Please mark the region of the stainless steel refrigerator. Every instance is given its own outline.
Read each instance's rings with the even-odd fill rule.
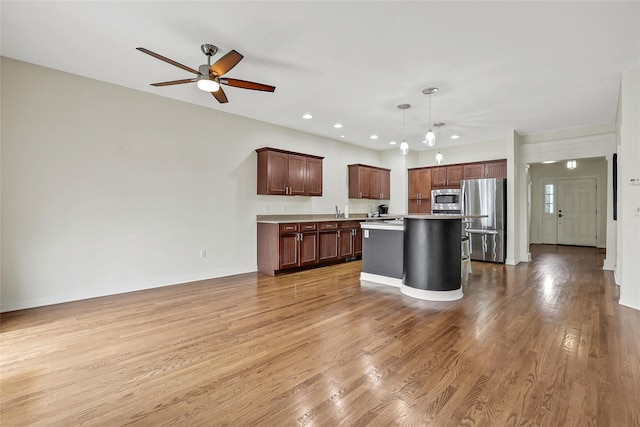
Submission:
[[[506,179],[489,178],[487,179],[478,179],[462,180],[461,186],[462,200],[462,213],[466,215],[487,215],[483,218],[469,218],[463,219],[463,233],[469,236],[471,249],[471,260],[477,260],[504,263],[506,255]]]

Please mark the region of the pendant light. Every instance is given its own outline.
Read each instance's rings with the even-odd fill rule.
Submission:
[[[438,165],[440,165],[443,160],[443,156],[440,151],[439,149],[435,157],[435,159]],[[436,127],[436,128],[438,132],[438,138],[439,136],[440,131],[439,129],[446,124],[443,122],[438,122],[440,123],[436,123],[432,126]]]
[[[405,123],[406,115],[406,110],[410,108],[412,106],[409,104],[401,104],[397,106],[397,108],[403,111],[403,137],[402,141],[400,145],[400,151],[401,149],[403,155],[407,155],[409,150],[409,146],[407,142],[405,137],[406,131],[406,121]]]
[[[435,157],[436,160],[438,165],[440,165],[443,159],[443,155],[441,154],[439,150]]]
[[[431,128],[431,94],[438,92],[438,88],[434,87],[423,89],[422,93],[429,96],[429,107],[428,126],[428,130],[425,136],[425,143],[432,148],[435,144],[435,134]]]

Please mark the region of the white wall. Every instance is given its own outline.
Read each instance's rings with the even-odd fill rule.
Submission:
[[[608,186],[607,173],[607,164],[603,158],[595,159],[582,159],[577,161],[577,169],[571,170],[566,168],[566,162],[560,162],[552,164],[532,164],[530,169],[531,173],[532,189],[530,240],[531,243],[541,243],[541,228],[542,213],[544,209],[542,186],[542,180],[547,179],[564,179],[568,178],[572,179],[586,177],[596,177],[598,182],[597,197],[598,206],[597,207],[598,215],[597,232],[597,246],[601,248],[606,247],[607,211],[607,190]]]
[[[363,213],[380,202],[347,200],[347,163],[362,163],[391,168],[391,212],[406,213],[406,168],[435,165],[435,151],[411,152],[404,158],[397,149],[381,153],[212,110],[8,59],[1,58],[1,218],[0,310],[4,311],[252,271],[256,270],[255,216],[259,214],[332,213],[335,205],[350,204],[351,213]],[[324,197],[256,196],[256,148],[268,146],[324,156]],[[606,156],[616,151],[615,134],[607,124],[588,129],[560,131],[518,138],[520,165],[546,160]],[[638,187],[627,186],[619,193],[621,219],[616,225],[620,238],[615,278],[622,286],[620,302],[640,309],[639,265],[633,257],[639,252],[638,221],[632,214],[638,203]],[[620,129],[621,180],[639,175],[638,136],[638,68],[623,77]],[[440,147],[447,164],[506,158],[513,163],[513,137],[471,146]],[[207,249],[206,258],[199,257],[200,249]],[[528,244],[526,237],[520,236],[521,246]],[[527,228],[520,223],[516,232]]]
[[[347,163],[362,163],[386,167],[385,161],[393,164],[392,177],[392,196],[398,196],[406,170],[396,159],[404,161],[398,149],[397,157],[350,145],[200,107],[8,59],[2,57],[2,162],[1,261],[0,308],[4,311],[252,271],[256,271],[256,214],[330,213],[349,202],[351,213],[365,213],[368,205],[378,206],[378,201],[347,200]],[[270,146],[324,157],[324,193],[322,197],[256,196],[256,148]],[[208,255],[201,259],[199,250],[206,249]]]
[[[637,66],[622,75],[620,109],[618,116],[618,131],[620,135],[620,142],[618,148],[618,219],[617,223],[618,253],[616,268],[616,281],[620,286],[620,304],[640,310],[640,265],[639,261],[640,247],[640,186],[631,184],[631,179],[640,179],[640,66]]]

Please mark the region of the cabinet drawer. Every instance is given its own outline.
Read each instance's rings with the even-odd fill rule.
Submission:
[[[358,221],[344,221],[340,223],[340,227],[341,229],[358,228],[360,227],[360,222]]]
[[[338,223],[336,222],[323,222],[319,223],[319,229],[322,230],[334,230],[338,229]]]
[[[279,224],[279,233],[298,232],[299,228],[298,229],[299,224],[297,223],[282,223],[284,224]]]
[[[300,231],[313,231],[317,230],[317,223],[300,223],[299,226]]]

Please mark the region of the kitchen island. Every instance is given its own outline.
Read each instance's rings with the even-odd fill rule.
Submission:
[[[413,215],[405,216],[400,226],[400,221],[388,221],[378,224],[363,223],[363,265],[360,280],[400,287],[401,293],[415,298],[434,301],[453,301],[463,297],[461,285],[461,252],[462,220],[470,216],[450,214],[435,214],[431,215]],[[376,233],[375,239],[367,242],[367,235],[371,236],[374,230],[387,229],[385,234]],[[398,237],[402,237],[402,252],[396,249]],[[398,267],[402,265],[402,275],[399,281]],[[381,253],[387,254],[387,259],[381,259]]]

